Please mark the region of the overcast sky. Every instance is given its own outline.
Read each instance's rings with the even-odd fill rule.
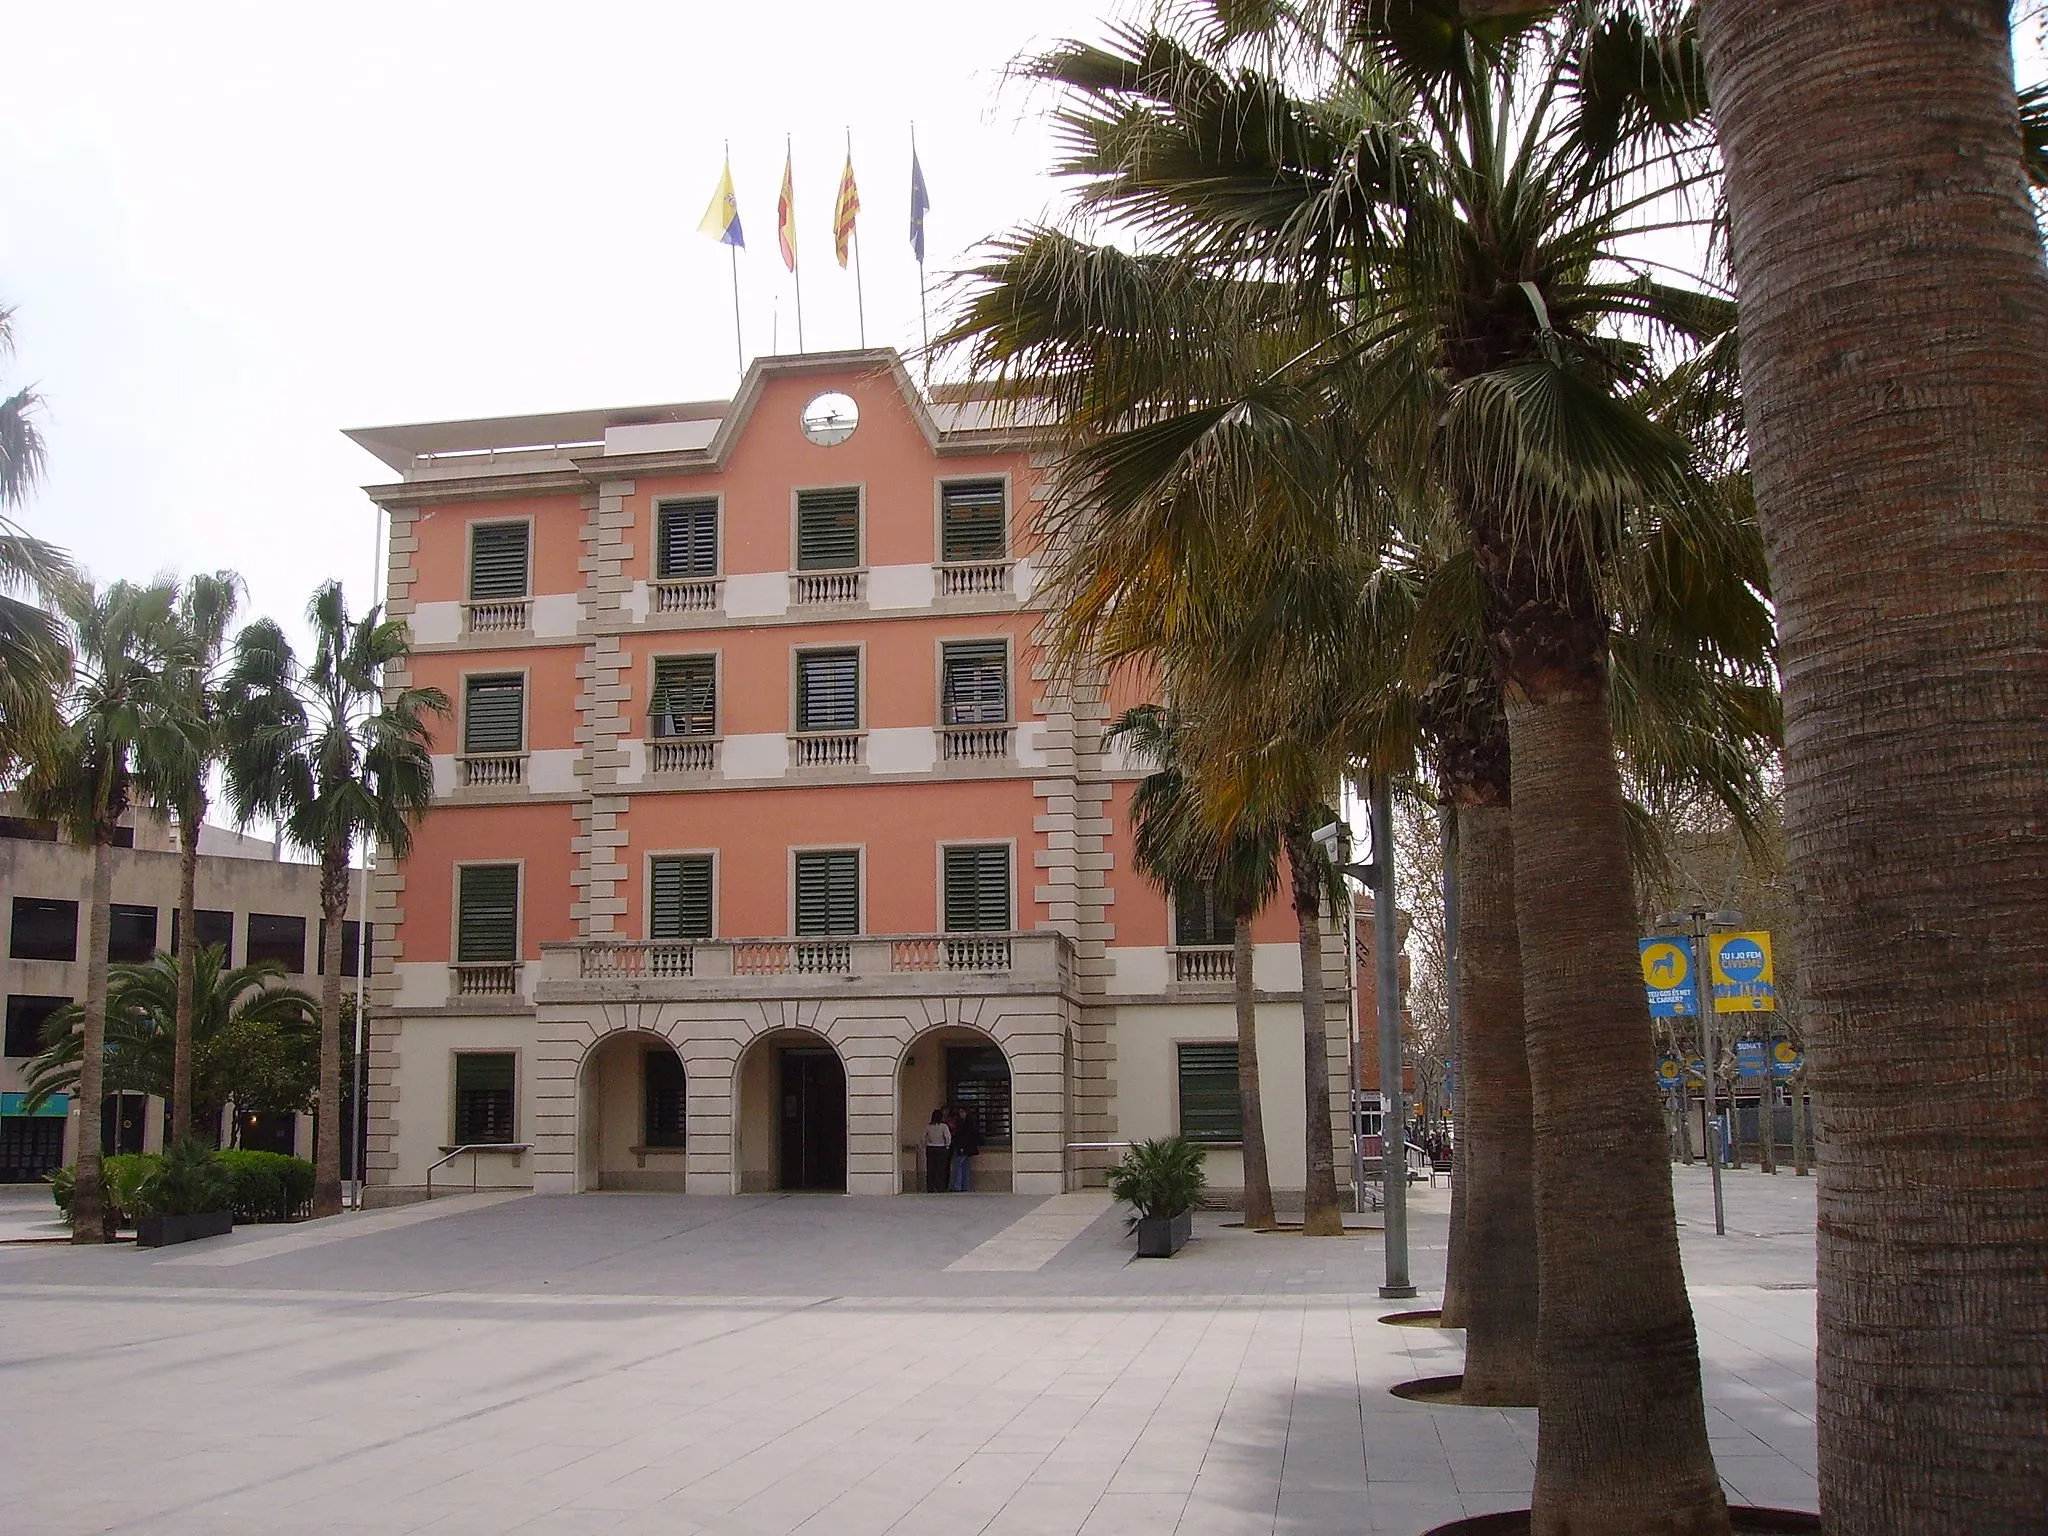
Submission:
[[[857,344],[854,280],[832,261],[830,212],[851,128],[861,207],[868,342],[909,348],[918,342],[918,284],[907,236],[911,122],[931,195],[927,267],[934,286],[989,234],[1054,206],[1042,96],[1002,77],[1020,51],[1066,35],[1095,36],[1117,0],[1039,0],[1027,7],[917,0],[888,3],[375,3],[320,7],[195,3],[15,7],[8,20],[9,86],[0,113],[0,300],[15,307],[16,356],[0,363],[0,391],[32,384],[47,397],[48,478],[21,517],[28,529],[68,548],[101,580],[231,566],[249,579],[252,609],[293,623],[317,582],[340,575],[360,605],[371,582],[373,510],[357,488],[390,473],[339,435],[345,427],[725,396],[737,381],[727,249],[697,233],[728,141],[747,243],[739,273],[748,354],[796,349],[795,292],[775,250],[775,210],[787,135],[793,135],[806,342],[812,350]]]

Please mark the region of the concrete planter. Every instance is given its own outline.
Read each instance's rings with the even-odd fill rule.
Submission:
[[[1185,1211],[1170,1218],[1149,1218],[1137,1220],[1134,1229],[1137,1241],[1136,1257],[1170,1258],[1190,1240],[1192,1215]]]
[[[144,1216],[137,1218],[137,1247],[148,1248],[167,1246],[203,1238],[227,1234],[232,1231],[233,1217],[227,1210],[178,1216]]]

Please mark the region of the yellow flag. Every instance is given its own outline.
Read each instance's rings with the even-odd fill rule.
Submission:
[[[734,247],[744,249],[744,238],[733,185],[728,156],[710,204],[699,227],[701,233]]]

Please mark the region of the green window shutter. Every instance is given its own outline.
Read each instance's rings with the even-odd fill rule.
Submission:
[[[465,866],[459,876],[457,964],[510,963],[518,958],[518,867],[513,865]]]
[[[515,753],[523,750],[524,698],[524,677],[517,675],[508,676],[474,677],[467,679],[463,742],[465,754]]]
[[[716,661],[711,655],[656,658],[654,666],[654,681],[650,703],[650,734],[656,737],[697,737],[717,734]]]
[[[1006,555],[1006,489],[1003,481],[998,479],[944,484],[941,490],[941,561],[946,563],[1001,560]]]
[[[1211,946],[1230,945],[1234,940],[1235,926],[1217,899],[1213,881],[1207,880],[1177,887],[1174,896],[1174,943],[1180,946]]]
[[[944,896],[945,924],[947,932],[1005,932],[1011,929],[1009,848],[1005,846],[946,848],[944,863]]]
[[[644,1094],[643,1145],[651,1147],[686,1147],[686,1079],[684,1066],[673,1049],[658,1045],[643,1054]]]
[[[848,935],[859,933],[859,853],[852,850],[799,853],[796,858],[796,927],[798,936],[809,937]]]
[[[859,653],[851,650],[842,651],[801,653],[798,659],[798,730],[803,731],[851,731],[860,728]]]
[[[860,505],[861,497],[858,487],[798,491],[797,569],[801,571],[853,568],[859,566]]]
[[[942,654],[942,705],[945,725],[960,726],[1005,723],[1009,717],[1007,678],[1007,649],[1003,641],[977,641],[945,645]]]
[[[461,1053],[454,1057],[455,1097],[454,1141],[457,1145],[478,1144],[507,1144],[514,1140],[515,1124],[514,1107],[516,1080],[516,1059],[512,1053]]]
[[[1238,1046],[1234,1044],[1184,1044],[1177,1046],[1181,1134],[1193,1140],[1208,1143],[1240,1142],[1243,1136],[1238,1067]]]
[[[658,858],[652,861],[648,938],[656,940],[709,939],[712,935],[713,903],[713,862],[710,854]]]
[[[662,503],[658,508],[657,553],[657,577],[664,579],[709,577],[718,573],[717,502],[714,497]]]
[[[516,599],[528,596],[528,560],[529,524],[478,524],[472,527],[469,597],[473,601]]]

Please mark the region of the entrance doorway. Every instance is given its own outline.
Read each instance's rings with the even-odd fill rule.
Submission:
[[[831,1048],[783,1047],[778,1050],[780,1094],[779,1186],[787,1190],[846,1191],[846,1079],[839,1057]]]
[[[1012,1089],[1010,1068],[1003,1050],[985,1033],[962,1025],[933,1029],[911,1041],[899,1071],[900,1190],[905,1193],[932,1192],[921,1140],[934,1111],[949,1107],[972,1119],[979,1151],[969,1162],[967,1188],[979,1192],[1009,1192],[1012,1188]]]

